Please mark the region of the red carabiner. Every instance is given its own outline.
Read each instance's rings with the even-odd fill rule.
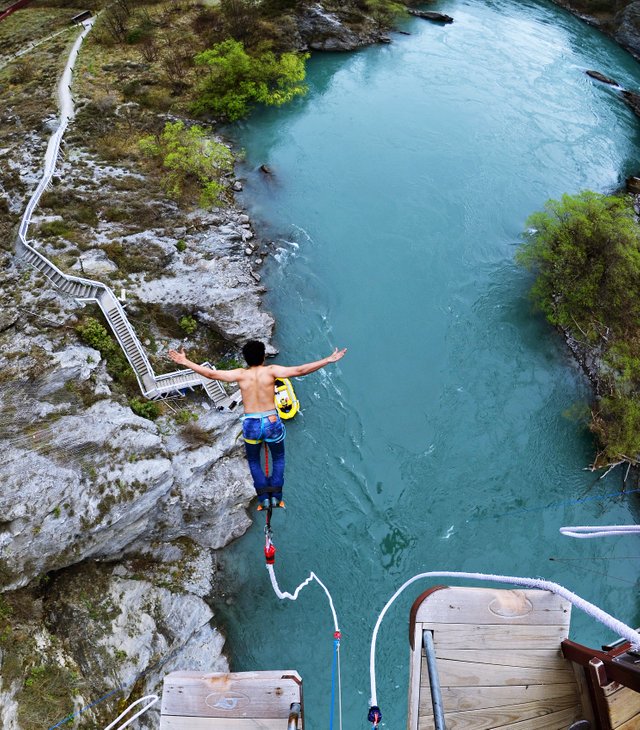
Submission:
[[[275,561],[275,557],[276,549],[274,545],[270,542],[265,546],[264,551],[266,562],[269,565],[273,565]]]

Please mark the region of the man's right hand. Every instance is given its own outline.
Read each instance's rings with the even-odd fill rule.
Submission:
[[[182,365],[186,365],[188,361],[183,347],[181,347],[180,350],[169,350],[168,355],[171,360],[178,364]]]
[[[347,347],[340,350],[337,348],[335,348],[334,352],[327,358],[328,362],[336,362],[342,358],[347,353]]]

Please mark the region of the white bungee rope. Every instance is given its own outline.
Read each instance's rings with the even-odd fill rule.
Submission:
[[[130,711],[138,705],[146,701],[148,702],[144,707],[135,714],[126,720],[123,724],[118,726],[116,730],[122,730],[131,724],[136,719],[143,714],[155,704],[159,701],[159,696],[154,694],[142,697],[130,704],[117,718],[104,728],[104,730],[112,730],[118,722],[128,715]]]
[[[302,589],[308,585],[314,580],[317,582],[324,591],[328,599],[334,623],[334,631],[338,632],[340,631],[336,612],[331,594],[325,585],[314,572],[310,572],[309,576],[296,588],[293,594],[286,592],[282,592],[279,587],[275,574],[273,564],[267,564],[266,566],[271,582],[274,591],[277,597],[282,600],[287,599],[292,601],[296,601]]]
[[[610,536],[614,536],[634,534],[640,533],[640,525],[610,525],[608,526],[567,526],[559,528],[560,533],[566,536],[582,539]]]
[[[640,634],[630,627],[594,605],[578,596],[557,583],[540,579],[467,572],[445,571],[431,571],[415,575],[401,586],[386,603],[377,620],[373,631],[370,652],[370,681],[371,695],[369,715],[369,720],[376,728],[382,717],[377,700],[375,657],[377,637],[380,626],[384,617],[391,606],[405,589],[417,581],[426,578],[456,578],[503,583],[509,583],[515,585],[549,591],[561,596],[608,628],[614,633],[629,641],[635,649],[640,647]]]
[[[291,593],[281,590],[276,579],[274,567],[275,557],[275,547],[271,540],[271,531],[269,526],[266,531],[266,541],[265,550],[266,566],[273,590],[278,599],[296,601],[301,591],[308,585],[315,580],[323,590],[328,600],[334,624],[333,640],[334,644],[334,659],[332,669],[331,707],[329,730],[333,730],[335,691],[335,683],[337,678],[338,712],[338,728],[342,730],[343,724],[340,652],[341,634],[333,599],[329,590],[312,570],[308,577]]]

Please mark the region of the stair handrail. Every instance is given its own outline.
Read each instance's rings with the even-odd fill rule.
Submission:
[[[20,241],[28,250],[36,255],[56,272],[68,281],[80,283],[84,285],[110,291],[108,287],[101,282],[65,273],[49,259],[32,246],[19,234]],[[90,298],[85,301],[97,301],[97,298]],[[48,278],[51,279],[45,272],[41,272]],[[85,300],[81,297],[73,297],[78,299]]]

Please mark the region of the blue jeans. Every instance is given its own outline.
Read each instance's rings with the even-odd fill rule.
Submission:
[[[254,487],[259,498],[274,497],[278,500],[282,499],[282,491],[284,483],[285,457],[285,448],[284,441],[286,433],[285,427],[275,410],[263,413],[248,414],[243,417],[242,428],[248,464],[254,483]],[[270,474],[266,476],[261,463],[261,453],[266,443],[271,455]]]

